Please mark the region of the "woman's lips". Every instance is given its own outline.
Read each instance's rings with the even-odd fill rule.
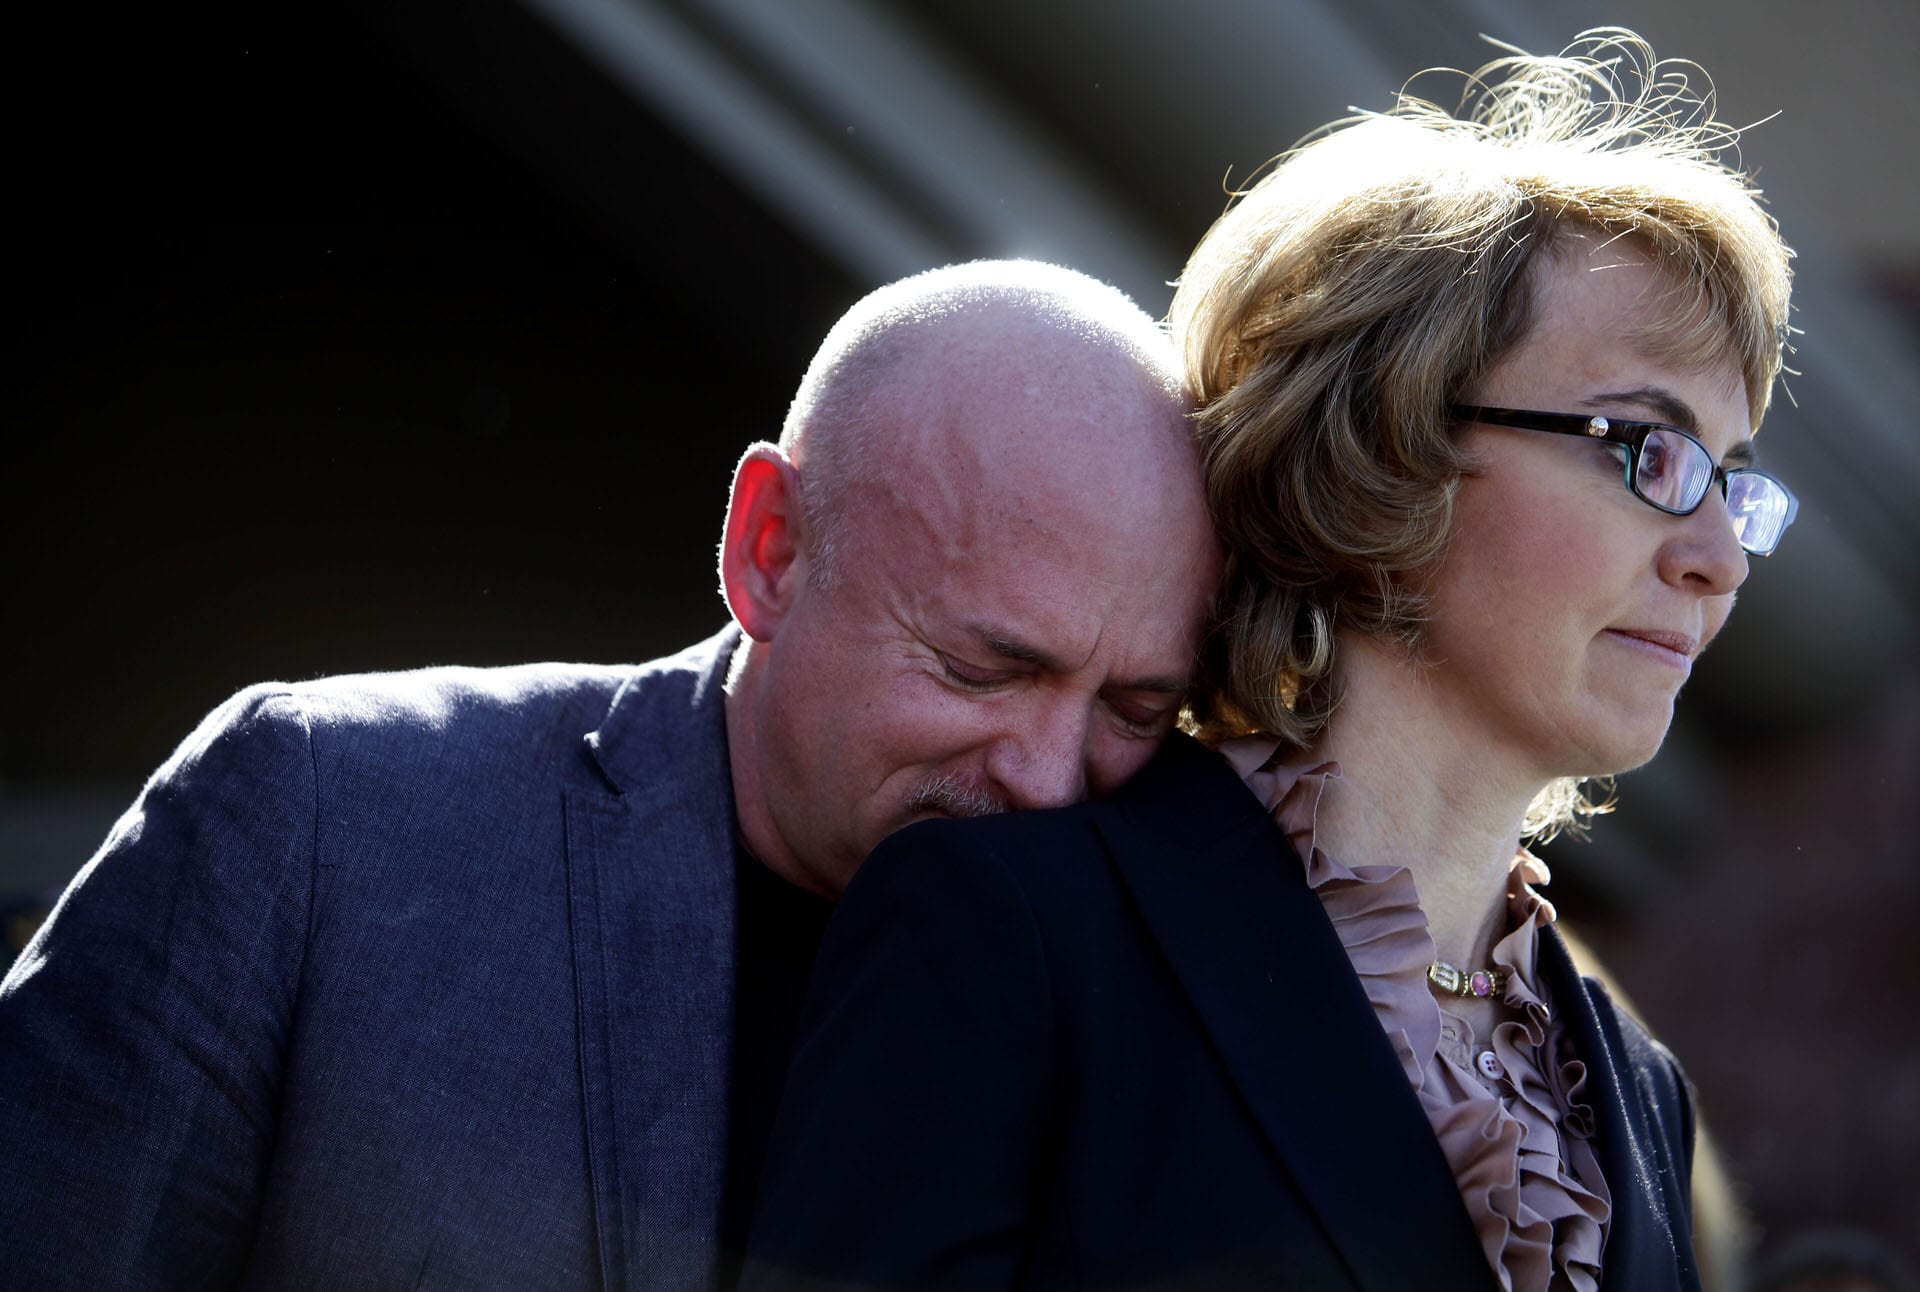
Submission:
[[[1605,630],[1607,635],[1644,654],[1685,672],[1689,672],[1693,656],[1697,653],[1698,641],[1688,634],[1657,629],[1628,628]]]

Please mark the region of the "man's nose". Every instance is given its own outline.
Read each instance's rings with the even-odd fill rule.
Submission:
[[[1006,731],[989,750],[987,772],[1012,808],[1020,810],[1064,806],[1087,798],[1088,715],[1085,709],[1060,705],[1029,713],[1027,721]]]

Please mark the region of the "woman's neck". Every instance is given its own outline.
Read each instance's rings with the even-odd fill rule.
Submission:
[[[1507,877],[1518,848],[1520,824],[1541,780],[1527,776],[1490,741],[1478,737],[1470,715],[1452,714],[1429,683],[1425,668],[1398,647],[1343,636],[1339,647],[1344,685],[1341,702],[1329,726],[1309,752],[1313,761],[1337,761],[1344,773],[1321,800],[1315,838],[1345,865],[1404,865],[1411,869],[1440,959],[1462,966],[1484,966],[1492,944],[1505,934]]]

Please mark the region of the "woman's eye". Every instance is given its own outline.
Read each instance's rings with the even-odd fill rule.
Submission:
[[[1650,436],[1643,445],[1640,451],[1639,472],[1643,478],[1654,479],[1662,479],[1667,475],[1671,467],[1671,451],[1661,438]]]

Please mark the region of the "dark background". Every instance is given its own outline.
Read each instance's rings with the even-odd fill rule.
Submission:
[[[1577,4],[1204,4],[1176,20],[1167,6],[922,4],[478,0],[470,4],[75,9],[18,23],[12,42],[12,428],[1,483],[11,606],[0,664],[0,894],[14,946],[155,766],[210,707],[249,681],[439,663],[647,659],[722,623],[712,559],[733,461],[749,440],[772,437],[817,338],[870,285],[927,264],[985,254],[1044,254],[1113,278],[1158,313],[1183,254],[1222,206],[1221,184],[1354,103],[1377,108],[1419,66],[1481,61],[1477,30],[1547,50],[1593,22],[1636,20]],[[1920,1045],[1912,1031],[1920,894],[1907,818],[1920,777],[1920,670],[1914,666],[1919,471],[1911,422],[1920,241],[1875,211],[1913,208],[1913,147],[1872,71],[1915,35],[1912,12],[1892,1],[1839,5],[1810,33],[1776,5],[1645,16],[1642,31],[1714,68],[1736,120],[1786,109],[1747,149],[1800,252],[1800,369],[1760,445],[1803,494],[1802,519],[1780,557],[1756,565],[1738,616],[1691,689],[1667,751],[1620,787],[1624,808],[1589,844],[1554,844],[1555,900],[1689,1067],[1763,1253],[1803,1231],[1841,1226],[1910,1248],[1920,1227]],[[624,39],[687,41],[640,89],[615,37],[584,39],[560,13],[640,18]],[[775,132],[744,152],[724,122],[754,95]],[[713,57],[727,74],[688,89],[670,74],[701,67]],[[891,75],[901,97],[861,116]],[[812,180],[780,177],[815,156]]]
[[[425,82],[409,32],[353,11],[207,9],[123,16],[105,42],[78,16],[39,43],[44,88],[14,204],[27,217],[14,469],[6,474],[22,616],[8,644],[9,676],[0,772],[8,780],[145,775],[195,718],[243,680],[444,662],[647,658],[720,624],[711,560],[733,460],[749,439],[773,435],[815,339],[859,290],[517,10],[483,5],[436,35],[460,38],[460,91],[485,96],[498,121],[474,122]],[[624,233],[655,252],[630,256],[599,234],[599,212],[549,192],[525,156],[549,145],[647,220]],[[550,141],[539,132],[541,103],[559,95],[609,126],[604,135]]]

